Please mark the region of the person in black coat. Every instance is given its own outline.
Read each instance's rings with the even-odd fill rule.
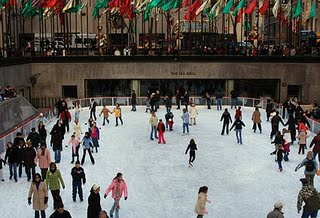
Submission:
[[[296,139],[296,125],[298,124],[294,117],[292,116],[294,115],[290,115],[288,120],[285,125],[286,127],[288,124],[288,130],[290,131],[291,139],[291,144],[293,144]]]
[[[271,155],[275,155],[276,153],[277,157],[276,160],[278,163],[280,173],[283,169],[282,166],[283,154],[284,156],[285,152],[282,145],[279,145],[277,149],[274,151],[269,154]]]
[[[91,189],[90,191],[90,195],[88,198],[88,203],[87,218],[98,218],[98,215],[101,210],[102,210],[100,202],[100,193],[99,195],[100,190],[100,186],[96,184],[94,184]]]
[[[29,133],[26,141],[31,141],[33,147],[37,149],[39,145],[40,141],[40,137],[39,133],[37,133],[35,128],[32,128],[30,133]]]
[[[193,166],[193,163],[195,159],[195,151],[197,150],[197,146],[194,140],[195,139],[191,139],[189,144],[185,152],[186,155],[189,149],[190,150],[189,155],[189,167]]]
[[[242,144],[242,126],[245,127],[245,124],[241,121],[240,117],[237,117],[230,129],[230,131],[234,128],[235,128],[237,141],[238,144]]]
[[[54,213],[51,214],[49,218],[72,218],[71,214],[66,210],[65,211],[64,206],[62,202],[59,202],[57,205],[57,207]]]
[[[80,166],[80,162],[76,160],[75,167],[73,167],[71,171],[72,179],[72,186],[73,188],[72,195],[74,203],[76,201],[76,197],[77,191],[78,190],[79,197],[81,202],[83,201],[83,196],[82,183],[84,184],[86,183],[86,179],[84,169]]]
[[[166,113],[165,118],[166,122],[165,126],[166,124],[166,129],[170,128],[169,129],[171,132],[173,129],[173,122],[174,124],[173,120],[174,116],[172,112],[168,112],[170,113]]]
[[[10,180],[11,180],[13,176],[16,183],[17,181],[17,167],[19,160],[19,151],[16,145],[15,147],[11,142],[8,142],[5,156],[5,162],[8,163],[9,167],[10,175]]]
[[[276,112],[276,114],[273,118],[272,116],[271,122],[271,126],[272,130],[271,129],[270,139],[272,139],[276,132],[279,131],[279,123],[281,122],[284,127],[285,125],[282,119],[279,115],[279,112]]]
[[[153,112],[157,112],[156,104],[156,100],[155,93],[152,93],[150,97],[150,100],[151,112],[155,111]]]
[[[267,99],[266,109],[267,123],[269,121],[270,115],[272,111],[273,107],[273,104],[270,99]]]
[[[93,99],[91,99],[91,103],[89,108],[90,110],[90,118],[94,118],[95,122],[97,118],[96,117],[96,112],[97,102]]]
[[[135,90],[132,90],[131,99],[131,103],[132,107],[131,111],[136,111],[136,106],[137,102],[136,99],[136,95]]]
[[[38,131],[40,139],[40,143],[46,143],[47,133],[47,129],[46,131],[45,126],[41,120],[38,125]]]
[[[229,122],[233,123],[232,122],[232,121],[230,113],[229,113],[227,108],[225,108],[225,110],[221,117],[220,122],[223,121],[223,126],[222,130],[221,135],[224,135],[225,127],[226,129],[227,134],[229,134]]]
[[[185,106],[186,111],[188,111],[188,107],[190,99],[189,101],[189,95],[187,91],[185,91],[185,93],[183,97],[183,102]]]
[[[36,155],[36,151],[34,147],[33,147],[31,142],[29,141],[25,144],[27,144],[27,146],[24,153],[24,159],[25,171],[27,175],[27,181],[30,181],[30,179],[34,180],[35,176],[35,168],[36,164],[34,162]],[[31,178],[31,174],[32,172],[32,176]]]
[[[59,163],[61,159],[62,143],[64,136],[65,129],[63,124],[62,124],[60,120],[58,120],[56,124],[53,127],[50,133],[51,135],[51,145],[55,154],[55,163]]]
[[[180,109],[181,99],[181,95],[182,97],[180,90],[178,89],[177,88],[176,93],[175,99],[176,98],[177,109]]]

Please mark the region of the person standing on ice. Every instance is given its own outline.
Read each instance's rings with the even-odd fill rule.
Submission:
[[[71,143],[72,149],[72,159],[71,164],[75,163],[74,162],[74,158],[76,157],[78,162],[79,160],[79,154],[80,142],[79,138],[75,137],[75,135],[72,135],[70,140],[68,144],[69,146]]]
[[[291,138],[290,142],[292,145],[296,139],[296,132],[297,126],[296,128],[297,123],[293,116],[294,115],[290,115],[288,120],[285,125],[286,127],[288,124],[288,129],[290,133],[290,137],[291,135],[290,140]]]
[[[112,192],[112,198],[114,199],[114,203],[110,211],[110,217],[113,217],[114,210],[115,212],[115,218],[119,218],[119,213],[120,207],[119,203],[123,193],[124,195],[124,200],[127,200],[128,196],[127,186],[125,180],[124,182],[122,173],[117,173],[116,177],[114,178],[112,182],[106,190],[104,196],[105,199],[111,190]]]
[[[269,212],[267,216],[267,218],[284,218],[284,216],[282,210],[284,205],[280,202],[278,202],[274,204],[274,208],[273,211]]]
[[[261,115],[258,107],[256,107],[255,110],[252,115],[253,126],[253,130],[255,134],[257,127],[257,125],[260,132],[261,133],[262,133],[261,122]]]
[[[282,119],[279,115],[279,112],[274,112],[276,113],[275,116],[274,115],[271,119],[271,130],[272,128],[270,135],[270,139],[272,139],[276,132],[279,131],[279,123],[281,122],[284,127],[285,125]]]
[[[158,118],[155,113],[154,111],[153,111],[149,119],[149,122],[151,126],[150,140],[154,140],[155,137],[157,139],[158,139],[157,134],[157,130]],[[153,137],[154,134],[154,138]]]
[[[304,155],[305,152],[304,151],[306,147],[306,140],[308,136],[304,130],[301,130],[301,131],[297,137],[297,138],[299,141],[299,149],[298,154],[302,153]]]
[[[196,149],[197,151],[197,146],[194,140],[195,139],[191,139],[187,148],[185,152],[186,155],[189,149],[190,150],[189,153],[189,167],[193,166],[193,163],[195,159],[196,154],[195,153]]]
[[[166,124],[166,128],[168,131],[168,128],[171,132],[173,129],[173,122],[174,124],[173,120],[174,116],[172,112],[170,110],[170,113],[166,113],[165,118],[166,122],[165,126]]]
[[[84,186],[85,182],[86,184],[86,179],[84,169],[80,166],[80,162],[77,160],[74,167],[71,169],[72,183],[72,192],[73,202],[76,202],[76,195],[78,190],[79,197],[81,202],[83,201],[83,197],[82,182]]]
[[[239,105],[237,109],[236,109],[234,118],[237,119],[238,117],[241,121],[242,119],[242,113],[241,108]]]
[[[93,145],[96,151],[96,153],[98,153],[99,141],[100,135],[99,128],[97,126],[96,122],[93,122],[93,126],[89,129],[89,134],[90,134]]]
[[[285,152],[282,145],[279,145],[276,150],[270,153],[270,155],[275,155],[276,153],[277,157],[276,155],[276,160],[278,164],[279,169],[280,173],[283,169],[282,165],[283,155]]]
[[[51,190],[51,192],[53,200],[53,206],[56,210],[58,203],[62,203],[62,200],[60,194],[60,182],[62,186],[64,190],[65,189],[65,185],[63,179],[59,170],[54,162],[51,162],[49,171],[47,171],[46,178],[46,182],[47,188]]]
[[[303,208],[302,218],[307,218],[311,215],[311,218],[316,218],[320,207],[320,203],[319,202],[320,200],[318,191],[312,186],[306,178],[301,178],[300,180],[302,184],[302,187],[300,191],[299,191],[297,203],[297,209],[298,213],[300,213],[303,202],[305,203],[304,207]]]
[[[183,115],[181,117],[183,121],[183,134],[185,134],[185,130],[187,130],[187,134],[189,134],[189,114],[188,112],[184,107],[183,111]]]
[[[158,144],[163,143],[161,144],[166,144],[166,142],[164,138],[165,126],[163,122],[162,123],[162,119],[159,119],[159,122],[157,126],[158,135],[159,141],[158,139]]]
[[[206,207],[206,202],[210,203],[212,202],[207,199],[208,188],[207,186],[203,186],[199,188],[197,202],[195,208],[195,213],[197,214],[197,218],[203,218],[204,215],[209,213]]]
[[[41,170],[41,175],[43,180],[47,179],[46,178],[46,174],[48,170],[49,166],[49,165],[51,162],[51,158],[49,150],[46,147],[46,146],[45,142],[41,142],[43,143],[40,143],[40,149],[38,149],[37,154],[34,161],[36,163],[38,163],[38,165]]]
[[[312,151],[308,151],[305,159],[300,163],[299,163],[295,169],[295,171],[296,171],[302,167],[304,166],[305,168],[304,175],[305,173],[305,178],[308,179],[309,183],[313,186],[314,182],[314,178],[316,173],[318,169],[318,164],[314,157],[313,158],[313,153]]]
[[[237,118],[233,124],[230,129],[230,131],[234,128],[235,128],[237,141],[238,144],[242,144],[242,126],[245,127],[245,124],[239,119],[241,118]]]
[[[98,119],[96,117],[96,111],[97,103],[96,102],[92,97],[89,109],[90,111],[90,118],[94,118],[94,120]]]
[[[108,120],[109,116],[109,112],[110,113],[112,112],[106,107],[108,106],[104,105],[102,110],[101,111],[99,115],[100,117],[103,113],[103,121],[102,126],[106,125],[105,124],[105,122],[106,120],[109,125],[109,118]]]
[[[118,119],[120,119],[121,125],[123,125],[122,116],[120,105],[117,103],[115,108],[113,109],[112,113],[113,113],[115,114],[116,124],[115,126],[118,126]]]
[[[100,190],[100,186],[96,184],[94,184],[91,189],[90,191],[90,195],[88,198],[88,205],[87,214],[87,218],[98,218],[98,215],[101,210],[102,210],[100,200],[100,193],[99,195]]]
[[[89,156],[91,160],[92,164],[95,164],[95,161],[92,155],[91,150],[93,146],[92,140],[90,136],[90,133],[88,132],[86,132],[85,135],[82,140],[83,148],[83,154],[81,162],[81,165],[83,165],[85,161],[86,153],[87,151],[89,155]]]
[[[311,148],[313,147],[312,151],[313,153],[313,157],[315,158],[318,154],[318,159],[320,163],[320,130],[316,136],[315,136],[311,142],[309,147]]]
[[[78,119],[76,117],[73,124],[73,134],[74,134],[76,138],[80,139],[82,133],[81,128],[81,126]]]
[[[190,125],[196,125],[196,120],[198,113],[196,107],[194,103],[192,103],[190,109],[189,108],[190,118]]]
[[[29,205],[33,204],[33,208],[35,211],[35,218],[39,218],[39,210],[41,214],[41,218],[45,218],[46,217],[45,210],[48,206],[47,204],[48,200],[48,193],[46,184],[41,179],[41,177],[39,173],[36,173],[33,181],[30,186],[28,197],[28,203]],[[32,201],[31,203],[31,198],[33,198]]]
[[[220,122],[223,121],[223,126],[222,130],[221,135],[224,135],[225,128],[226,129],[226,133],[229,134],[229,123],[232,123],[232,121],[230,113],[229,113],[227,108],[225,108],[225,110],[221,117]]]

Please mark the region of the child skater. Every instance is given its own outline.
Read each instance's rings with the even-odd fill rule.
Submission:
[[[197,146],[194,140],[195,139],[191,139],[187,148],[185,152],[186,155],[189,149],[190,150],[189,155],[189,167],[192,167],[193,165],[193,163],[195,159],[195,151],[197,150]]]
[[[199,188],[197,202],[195,208],[195,213],[197,214],[197,218],[203,218],[204,215],[209,213],[206,207],[206,202],[210,203],[212,202],[207,199],[208,186],[203,186]]]
[[[276,160],[278,163],[280,173],[283,170],[282,165],[283,155],[285,152],[282,145],[279,145],[277,149],[273,152],[270,153],[270,155],[275,155],[276,153],[277,157],[276,155]]]
[[[77,157],[77,161],[79,161],[79,154],[80,142],[79,138],[75,137],[75,135],[72,135],[70,140],[68,144],[69,146],[71,143],[72,147],[72,159],[71,164],[75,163],[74,162],[74,157]]]
[[[289,161],[288,154],[289,156],[291,141],[291,137],[290,132],[292,132],[284,128],[282,131],[283,135],[283,148],[285,152],[284,155],[284,161]]]
[[[157,126],[158,136],[158,144],[163,143],[161,144],[166,144],[166,142],[164,138],[165,126],[162,121],[162,119],[159,119],[159,122]]]
[[[306,131],[302,129],[297,137],[297,138],[299,141],[299,149],[298,154],[302,153],[302,155],[304,155],[304,151],[306,146],[306,140],[308,136],[306,133]]]
[[[121,124],[122,125],[123,125],[122,116],[120,105],[117,103],[115,108],[113,109],[112,113],[113,113],[115,114],[116,124],[115,126],[118,126],[118,119],[120,120]]]
[[[230,129],[230,131],[235,127],[237,142],[238,144],[242,144],[242,126],[245,127],[245,125],[240,119],[240,117],[236,118],[236,119]]]
[[[170,112],[165,115],[166,123],[166,129],[170,128],[169,129],[171,132],[173,129],[173,123],[174,125],[173,118],[174,116],[172,112]]]
[[[86,183],[86,179],[84,169],[80,166],[80,162],[78,160],[75,162],[75,166],[73,167],[71,171],[72,179],[72,192],[73,202],[76,202],[76,196],[78,190],[79,197],[81,202],[83,201],[83,196],[82,183],[83,185]]]

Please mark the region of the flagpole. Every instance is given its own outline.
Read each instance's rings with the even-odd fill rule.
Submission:
[[[88,43],[87,50],[87,55],[89,55],[89,45],[90,47],[89,42],[89,20],[88,11],[89,13],[88,8],[88,4],[86,4],[86,26],[87,34],[86,32],[87,38],[87,45]]]
[[[279,19],[279,46],[281,49],[281,34],[282,30],[281,25],[281,7],[282,3],[281,0],[280,1],[280,8],[279,6],[280,11],[278,15]]]
[[[2,57],[4,57],[5,47],[4,49],[5,39],[4,35],[5,37],[4,30],[4,25],[3,21],[5,20],[3,16],[4,14],[3,15],[3,11],[1,8],[1,27],[2,41],[2,47],[1,45],[2,49]]]
[[[77,17],[78,12],[77,12],[73,15],[75,15],[75,42],[76,52],[76,56],[78,56],[78,44],[77,41],[78,43],[77,37],[78,39],[78,31],[77,33],[78,27],[77,29],[78,21],[78,15]]]
[[[270,0],[268,3],[268,53],[269,55],[270,43],[270,27],[271,29],[270,24]]]
[[[80,32],[81,36],[80,34],[81,38],[81,43],[82,41],[81,46],[81,54],[84,55],[84,39],[83,34],[84,36],[83,29],[83,14],[81,10],[80,21]]]

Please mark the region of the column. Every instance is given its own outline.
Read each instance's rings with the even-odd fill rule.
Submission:
[[[135,90],[137,97],[140,96],[140,80],[131,80],[131,88],[130,92],[131,94],[131,90]]]

